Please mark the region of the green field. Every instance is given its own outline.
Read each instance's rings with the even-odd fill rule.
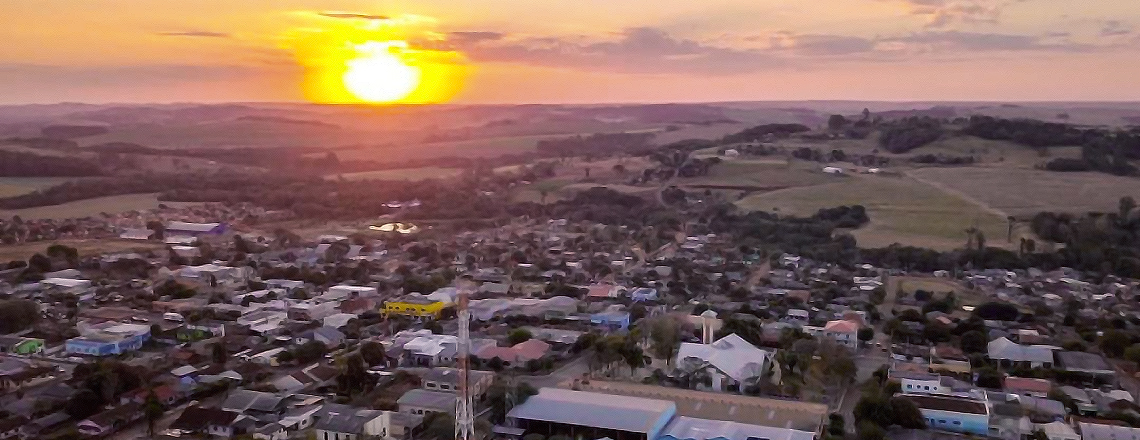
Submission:
[[[976,205],[910,178],[859,175],[846,177],[842,181],[820,185],[792,188],[748,196],[736,203],[740,208],[751,210],[758,210],[803,216],[810,215],[823,208],[858,204],[866,206],[871,223],[853,232],[862,247],[886,246],[895,242],[938,249],[954,249],[962,246],[966,240],[965,228],[976,227],[981,229],[992,246],[1005,246],[1006,220]]]
[[[69,178],[41,177],[0,177],[0,197],[9,197],[21,195],[60,184],[73,179]]]
[[[723,162],[712,167],[709,175],[692,178],[680,178],[675,181],[679,185],[697,185],[754,187],[761,189],[783,188],[823,184],[836,181],[845,177],[824,174],[818,164],[799,162],[780,164],[779,160],[763,159],[752,160],[743,159]]]
[[[1092,211],[1116,212],[1120,198],[1126,196],[1140,198],[1140,179],[1091,172],[1067,173],[1028,169],[981,167],[956,167],[952,168],[927,168],[910,171],[913,176],[960,193],[994,209],[1018,216],[1032,215],[1042,211],[1059,211],[1077,213]]]
[[[455,177],[461,174],[464,170],[457,168],[425,167],[419,168],[410,168],[370,171],[364,172],[338,174],[326,176],[327,179],[332,179],[343,178],[349,180],[398,180],[417,181],[431,179],[439,179]]]
[[[58,205],[12,210],[0,210],[0,217],[9,217],[18,215],[26,219],[49,218],[53,219],[78,218],[93,216],[97,216],[103,213],[112,214],[135,210],[142,210],[156,208],[161,203],[170,206],[180,206],[193,205],[197,203],[167,202],[159,202],[156,194],[131,194],[82,200]]]

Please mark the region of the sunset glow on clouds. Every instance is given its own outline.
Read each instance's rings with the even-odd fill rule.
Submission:
[[[1134,80],[1140,73],[1140,2],[1045,0],[707,0],[702,2],[601,0],[550,2],[541,0],[285,1],[203,0],[183,3],[158,0],[117,0],[111,3],[64,0],[37,2],[18,0],[0,4],[10,26],[0,30],[0,89],[4,102],[55,102],[288,101],[351,102],[359,100],[341,82],[354,49],[370,41],[398,49],[393,55],[419,72],[421,85],[402,100],[412,102],[571,102],[838,99],[925,100],[1140,100]]]

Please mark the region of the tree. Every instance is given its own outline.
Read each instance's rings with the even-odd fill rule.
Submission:
[[[836,131],[841,129],[846,125],[848,121],[843,115],[834,114],[829,116],[828,123],[828,128],[833,131]]]
[[[52,264],[51,259],[41,254],[37,253],[28,259],[28,264],[30,268],[38,272],[43,273],[52,271]]]
[[[1123,355],[1125,351],[1132,343],[1130,334],[1122,330],[1112,329],[1104,332],[1099,341],[1098,345],[1107,356],[1115,358],[1119,358]]]
[[[649,330],[649,335],[651,343],[650,350],[654,357],[666,360],[667,364],[671,362],[680,344],[681,338],[681,332],[680,327],[677,321],[670,317],[666,316],[654,320],[650,323]]]
[[[980,387],[995,389],[1002,389],[1004,376],[995,369],[991,367],[984,367],[977,370],[977,377],[976,384]]]
[[[890,401],[892,412],[893,423],[907,429],[923,429],[927,428],[925,419],[916,404],[912,401],[908,399],[900,397],[892,397]]]
[[[215,343],[211,344],[211,358],[213,363],[221,365],[226,363],[228,359],[228,354],[226,348],[224,344],[220,342]]]
[[[857,334],[857,338],[861,341],[865,343],[871,341],[874,337],[874,327],[863,327],[858,330]]]
[[[153,437],[156,423],[163,415],[165,411],[161,403],[152,388],[148,394],[144,406],[144,415],[147,421],[147,428],[148,436]]]
[[[367,341],[361,344],[359,351],[364,362],[371,366],[380,365],[387,366],[387,356],[382,345],[374,341]]]
[[[445,440],[453,438],[455,434],[455,421],[452,415],[445,413],[431,413],[424,418],[423,425],[426,427],[424,431],[424,436],[428,438],[432,438],[440,440]]]
[[[35,302],[27,300],[0,300],[0,333],[12,333],[24,330],[39,321],[41,316],[38,305]]]
[[[77,420],[83,420],[99,411],[104,402],[97,393],[89,389],[82,389],[72,396],[66,405],[64,410],[68,415]]]
[[[1017,320],[1020,313],[1014,305],[1002,302],[991,301],[979,305],[974,311],[974,315],[979,317],[984,320],[1013,321]]]
[[[1122,223],[1128,223],[1131,212],[1137,207],[1137,202],[1130,196],[1125,196],[1120,199],[1119,202],[1118,214],[1119,218]]]
[[[512,331],[508,334],[507,339],[509,344],[513,346],[514,345],[530,340],[533,336],[531,332],[525,329],[520,328]]]
[[[886,432],[882,427],[869,421],[860,421],[857,426],[857,437],[861,440],[882,440],[886,439]]]
[[[1140,363],[1140,344],[1133,344],[1124,351],[1123,355],[1125,359],[1134,362]]]
[[[987,351],[988,340],[986,336],[983,332],[976,330],[971,330],[962,334],[960,338],[960,347],[964,353],[983,353]]]
[[[877,390],[861,397],[857,403],[853,410],[853,416],[858,423],[869,422],[878,426],[891,426],[893,419],[893,409],[889,398]]]
[[[631,376],[633,375],[637,368],[644,366],[644,357],[643,350],[634,341],[630,340],[623,348],[622,352],[622,356],[626,363],[631,368]]]

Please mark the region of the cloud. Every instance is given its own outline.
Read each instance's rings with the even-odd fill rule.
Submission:
[[[956,24],[967,24],[998,23],[1005,8],[1013,4],[1025,2],[1029,0],[902,0],[909,6],[911,15],[925,17],[926,21],[925,27],[929,29],[937,29],[946,28]]]
[[[391,18],[389,16],[369,14],[361,13],[333,11],[327,11],[325,12],[319,12],[318,15],[329,18],[342,19],[352,19],[375,20],[387,20]]]
[[[545,37],[500,38],[495,40],[467,41],[449,40],[450,45],[477,62],[509,62],[554,67],[613,71],[625,73],[658,73],[727,74],[747,72],[784,65],[784,61],[773,52],[755,49],[739,49],[712,45],[689,39],[674,37],[659,29],[646,27],[629,28],[615,34],[615,38],[601,41],[572,37],[563,38]]]
[[[888,41],[924,48],[931,51],[953,52],[1030,51],[1048,51],[1079,52],[1095,50],[1096,46],[1086,44],[1067,42],[1054,42],[1046,41],[1046,37],[1030,35],[970,32],[956,31],[924,31],[900,37],[890,38]]]
[[[1133,32],[1133,27],[1119,20],[1107,20],[1103,22],[1099,35],[1102,37],[1110,37],[1128,35]]]
[[[191,37],[214,38],[230,38],[233,36],[229,33],[206,31],[165,31],[161,32],[157,32],[157,35],[176,37]]]
[[[59,84],[70,83],[84,84],[90,86],[114,86],[136,84],[161,85],[173,85],[206,81],[227,81],[239,78],[255,77],[271,66],[233,65],[145,64],[141,65],[103,66],[80,66],[10,63],[2,63],[0,67],[0,82],[27,83],[38,84],[45,81]]]
[[[499,41],[507,35],[501,32],[485,31],[457,31],[448,33],[447,36],[449,40],[466,42]]]
[[[831,56],[861,54],[875,51],[876,42],[870,39],[852,36],[810,34],[797,34],[789,32],[778,32],[770,38],[771,47],[775,49],[781,49],[801,55],[812,56]]]

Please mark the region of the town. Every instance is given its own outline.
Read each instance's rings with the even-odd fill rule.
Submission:
[[[160,241],[166,247],[139,253],[85,255],[60,244],[0,272],[2,323],[3,438],[109,438],[400,439],[489,438],[530,440],[587,438],[687,440],[937,438],[958,435],[1006,439],[1126,439],[1140,434],[1140,407],[1136,404],[1140,314],[1138,282],[1109,275],[1095,281],[1072,269],[970,269],[923,272],[862,263],[848,266],[742,244],[740,238],[688,222],[675,233],[583,220],[520,217],[499,226],[472,230],[372,226],[348,235],[263,231],[242,218],[273,214],[247,205],[235,207],[166,208],[86,229],[123,240]],[[41,226],[16,222],[20,241],[39,236]]]

